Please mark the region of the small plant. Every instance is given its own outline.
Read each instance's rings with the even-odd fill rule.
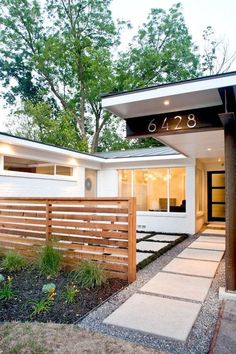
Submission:
[[[4,282],[5,280],[5,278],[3,274],[0,274],[0,283]]]
[[[47,283],[49,284],[44,284],[42,288],[42,292],[45,293],[49,293],[53,291],[55,291],[56,287],[57,286],[53,283]]]
[[[83,260],[85,261],[81,261],[78,271],[74,271],[72,274],[72,278],[74,283],[78,284],[80,287],[85,288],[90,288],[94,287],[99,286],[106,282],[106,278],[104,270],[96,263],[92,261],[88,260]]]
[[[65,299],[68,304],[71,304],[75,302],[76,296],[79,291],[75,285],[67,285],[66,290],[63,294],[63,295]]]
[[[55,276],[60,272],[62,264],[62,257],[59,251],[50,246],[44,246],[42,250],[39,259],[39,268],[42,273],[47,276]]]
[[[33,305],[33,311],[31,312],[31,316],[34,316],[39,314],[43,312],[48,312],[50,308],[51,304],[50,300],[47,298],[48,299],[35,300],[29,301],[31,302],[29,303]]]
[[[0,288],[0,301],[7,301],[13,299],[15,295],[14,291],[12,289],[12,282],[13,278],[9,276],[5,282],[3,282],[3,286],[4,287]]]
[[[13,251],[8,251],[5,255],[1,263],[1,267],[10,272],[17,271],[18,271],[26,267],[27,263],[24,257],[21,255]]]

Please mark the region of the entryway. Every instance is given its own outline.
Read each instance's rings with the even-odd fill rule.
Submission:
[[[225,221],[225,172],[223,171],[211,171],[207,173],[208,187],[208,221]]]

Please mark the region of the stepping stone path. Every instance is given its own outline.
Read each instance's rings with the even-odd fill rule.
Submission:
[[[191,244],[159,272],[140,289],[104,320],[104,324],[117,326],[137,331],[144,332],[185,342],[196,320],[202,305],[206,298],[219,264],[223,256],[225,244],[224,230],[218,230],[208,229],[207,232],[202,232],[199,238]],[[165,240],[161,236],[169,236],[167,235],[157,235],[149,238],[151,241],[142,241],[137,244],[137,248],[145,250],[151,249],[156,244],[164,247],[169,242],[162,242]],[[146,253],[137,252],[137,258],[141,259],[141,255]],[[211,234],[215,236],[208,236]]]
[[[180,239],[181,236],[175,235],[159,234],[153,235],[153,233],[145,233],[137,232],[136,235],[137,244],[136,246],[137,254],[136,259],[136,263],[137,265],[146,260],[150,257],[156,254],[167,246],[179,239]]]

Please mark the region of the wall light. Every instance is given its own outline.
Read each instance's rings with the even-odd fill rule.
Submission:
[[[166,106],[170,104],[170,101],[169,100],[165,100],[164,103],[165,107]]]
[[[207,151],[212,151],[212,148],[207,148]]]

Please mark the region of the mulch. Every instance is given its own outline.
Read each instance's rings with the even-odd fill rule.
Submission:
[[[71,324],[77,321],[94,308],[103,302],[112,295],[128,284],[125,281],[117,279],[110,279],[102,286],[90,289],[80,289],[76,296],[76,301],[72,304],[68,304],[62,294],[66,291],[66,287],[70,282],[70,275],[68,271],[63,271],[56,277],[51,277],[49,280],[46,276],[40,275],[38,270],[29,268],[18,272],[12,273],[0,271],[3,275],[13,277],[12,284],[12,288],[15,294],[14,298],[8,301],[0,301],[0,322],[13,321],[27,321],[50,322]],[[43,285],[52,282],[56,284],[56,294],[49,311],[32,316],[33,305],[29,302],[36,300],[40,300],[46,296],[42,292]]]

